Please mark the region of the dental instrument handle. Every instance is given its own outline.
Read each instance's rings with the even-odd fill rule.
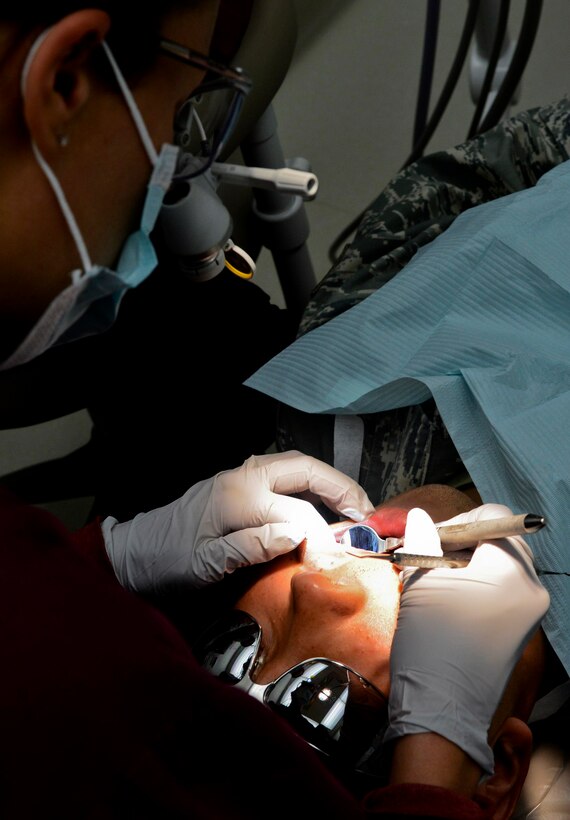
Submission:
[[[442,526],[437,527],[441,544],[461,544],[474,546],[477,542],[516,535],[523,535],[536,532],[545,525],[545,518],[539,515],[531,514],[521,514],[461,524]]]
[[[459,568],[467,566],[474,552],[468,549],[449,552],[439,556],[429,555],[415,554],[403,552],[383,552],[377,553],[356,548],[351,547],[347,547],[345,551],[349,554],[361,558],[370,558],[386,560],[399,566],[409,566],[424,569],[443,568]]]

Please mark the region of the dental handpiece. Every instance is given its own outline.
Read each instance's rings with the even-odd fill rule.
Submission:
[[[490,540],[517,535],[523,535],[536,532],[545,525],[545,518],[539,515],[531,514],[522,514],[451,525],[436,525],[441,545],[461,545],[474,547],[479,541]],[[378,535],[372,527],[365,523],[361,524],[353,524],[346,528],[338,531],[337,539],[348,545],[375,552],[392,551],[405,545],[404,537],[389,537],[385,539]]]
[[[357,524],[351,526],[341,534],[340,540],[346,547],[347,552],[358,557],[376,557],[388,560],[401,566],[414,566],[424,568],[447,567],[459,567],[467,565],[472,555],[472,549],[450,550],[439,556],[413,554],[395,550],[405,546],[404,538],[392,538],[382,539],[373,528],[365,524]],[[521,514],[454,525],[436,526],[441,544],[464,545],[474,547],[480,541],[536,532],[545,525],[545,517],[532,514]]]
[[[476,542],[518,535],[530,534],[536,532],[546,524],[544,517],[536,514],[521,514],[454,525],[436,526],[441,544],[462,544],[475,546]]]

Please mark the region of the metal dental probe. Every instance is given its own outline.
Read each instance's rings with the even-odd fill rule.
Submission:
[[[473,554],[473,550],[464,550],[448,552],[440,556],[428,555],[423,555],[401,552],[378,552],[363,550],[351,547],[347,547],[345,551],[349,554],[359,558],[377,558],[386,560],[399,566],[410,566],[427,569],[442,567],[453,568],[458,568],[467,566]]]

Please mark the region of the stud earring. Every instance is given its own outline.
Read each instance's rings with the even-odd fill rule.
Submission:
[[[57,134],[57,139],[59,146],[63,148],[67,146],[69,142],[69,137],[65,134]]]

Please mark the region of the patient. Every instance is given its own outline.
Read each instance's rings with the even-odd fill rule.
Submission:
[[[270,692],[274,711],[280,712],[307,741],[325,755],[326,763],[345,784],[359,796],[373,786],[388,782],[390,761],[380,742],[387,723],[387,698],[390,687],[389,663],[400,598],[399,570],[394,564],[371,558],[354,558],[341,551],[327,554],[309,544],[259,567],[241,571],[227,581],[239,581],[240,590],[233,602],[239,613],[228,613],[193,644],[199,660],[219,676],[222,662],[227,670],[221,677],[234,684],[238,678],[227,674],[251,657],[252,667],[248,670],[256,684],[268,684],[307,659],[330,659],[350,668],[349,674],[317,664],[285,675]],[[524,783],[531,751],[528,728],[524,725],[537,698],[550,683],[551,661],[544,635],[540,630],[528,645],[505,692],[491,728],[496,762],[494,775],[478,788],[492,794],[508,788],[514,805]],[[420,505],[438,522],[475,506],[465,494],[445,486],[433,486],[410,491],[378,507],[378,523],[392,534],[402,534],[408,509]],[[301,693],[298,676],[320,683],[319,692],[296,709],[288,706]],[[326,704],[331,691],[339,690],[347,707],[342,727],[338,721],[338,711]],[[255,640],[259,633],[249,616],[261,627],[260,651],[256,654]],[[297,726],[292,715],[310,715]]]
[[[553,602],[541,625],[561,661],[570,673],[570,589],[567,514],[570,503],[568,475],[570,440],[561,420],[568,418],[570,342],[567,318],[570,307],[568,200],[570,189],[569,142],[570,101],[520,115],[480,138],[481,145],[464,146],[405,169],[381,196],[331,276],[324,278],[300,337],[246,383],[287,404],[282,414],[291,416],[278,439],[278,447],[296,448],[330,463],[358,479],[374,505],[411,487],[440,482],[462,488],[470,481],[484,501],[498,499],[515,510],[539,510],[549,524],[533,541],[536,565]],[[470,187],[481,180],[481,203],[461,195],[467,179]]]

